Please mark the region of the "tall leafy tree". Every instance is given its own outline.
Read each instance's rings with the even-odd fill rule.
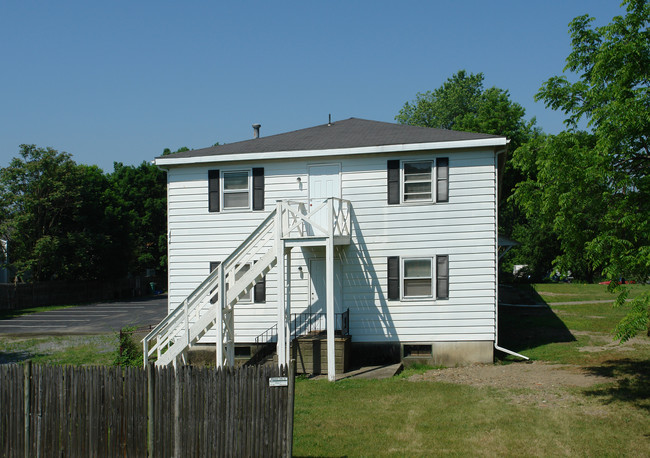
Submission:
[[[602,158],[592,153],[597,137],[585,132],[564,132],[556,136],[540,136],[517,149],[513,157],[513,165],[523,172],[527,178],[517,184],[512,198],[524,211],[529,224],[528,233],[517,234],[524,240],[532,239],[530,244],[543,250],[530,258],[534,263],[530,266],[535,273],[548,269],[549,264],[562,272],[571,272],[574,277],[591,282],[601,274],[600,267],[587,253],[587,246],[603,229],[603,218],[607,210],[603,196],[607,189],[606,181],[607,167]],[[534,264],[541,260],[543,264]]]
[[[614,17],[608,25],[593,28],[594,18],[587,15],[577,17],[569,25],[572,41],[572,51],[567,58],[565,71],[578,76],[572,83],[566,75],[552,77],[543,84],[537,95],[547,106],[565,112],[567,126],[574,131],[579,121],[586,120],[596,139],[592,155],[593,160],[601,165],[603,171],[602,182],[606,188],[602,194],[603,204],[606,210],[602,216],[602,228],[585,244],[586,254],[593,264],[614,280],[623,277],[645,282],[650,274],[650,148],[650,32],[648,28],[650,20],[650,4],[643,0],[625,1],[626,15]],[[631,312],[616,330],[617,337],[625,340],[649,325],[650,294],[632,302]],[[625,297],[624,292],[619,299],[621,305]]]
[[[147,268],[154,268],[164,275],[167,267],[166,256],[167,243],[166,230],[166,176],[164,171],[147,162],[143,162],[138,166],[126,166],[116,161],[114,165],[114,170],[108,177],[110,182],[109,201],[106,211],[112,218],[120,221],[117,232],[114,237],[120,237],[123,244],[128,247],[127,255],[123,262],[130,272],[141,275]]]
[[[515,149],[527,141],[535,132],[535,120],[525,121],[525,109],[519,104],[510,100],[509,91],[494,87],[484,89],[484,75],[468,73],[463,69],[446,80],[442,86],[432,91],[417,93],[414,101],[406,102],[395,119],[403,124],[500,135],[508,137],[511,142],[511,150]]]
[[[105,257],[113,252],[110,240],[102,230],[106,225],[103,210],[103,195],[109,183],[99,168],[77,165],[68,153],[61,153],[50,148],[38,148],[34,145],[21,145],[20,155],[12,160],[8,167],[0,169],[0,237],[7,240],[10,257],[18,275],[38,280],[61,279],[84,279],[97,278],[111,274],[107,269],[111,264]]]

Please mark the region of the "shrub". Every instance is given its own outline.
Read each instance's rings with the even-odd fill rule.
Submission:
[[[126,327],[121,329],[119,333],[118,346],[115,357],[114,364],[115,365],[126,367],[143,367],[143,354],[141,346],[133,339],[133,332],[137,329],[134,327]]]

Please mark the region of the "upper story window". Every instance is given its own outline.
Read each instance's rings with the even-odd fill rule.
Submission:
[[[435,202],[448,202],[449,180],[449,158],[438,158],[434,160],[418,161],[407,161],[391,160],[387,161],[388,193],[388,204]]]
[[[223,210],[236,209],[246,209],[250,208],[250,181],[250,170],[244,171],[223,172]]]
[[[230,171],[208,170],[208,208],[209,212],[219,212],[223,210],[264,210],[264,168],[251,168],[253,169]]]
[[[432,161],[422,161],[418,162],[403,162],[403,202],[424,201],[432,201]]]

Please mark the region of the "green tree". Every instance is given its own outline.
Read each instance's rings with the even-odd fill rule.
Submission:
[[[650,129],[650,32],[648,28],[650,17],[650,4],[642,0],[630,0],[625,3],[627,14],[615,17],[608,25],[592,28],[593,18],[587,15],[577,17],[569,25],[572,41],[572,49],[564,70],[578,75],[573,83],[564,75],[551,78],[544,83],[536,96],[549,107],[561,110],[567,115],[566,125],[573,130],[581,120],[586,120],[596,139],[592,158],[601,164],[603,172],[602,180],[606,187],[602,197],[606,210],[603,216],[601,230],[585,244],[586,254],[593,266],[600,269],[614,281],[621,277],[646,282],[650,274],[650,179],[648,172],[650,165],[650,151],[648,144]],[[630,315],[616,328],[616,336],[624,340],[650,325],[648,309],[650,293],[632,302]]]
[[[83,279],[98,278],[107,274],[107,270],[111,263],[107,262],[106,255],[112,253],[110,240],[102,229],[107,223],[104,218],[102,198],[108,183],[101,170],[95,167],[77,165],[68,153],[60,153],[50,148],[38,148],[34,145],[21,145],[20,155],[12,160],[8,166],[0,170],[0,238],[8,240],[9,256],[18,275],[38,280],[61,279]]]
[[[121,243],[128,248],[123,263],[131,274],[140,275],[148,268],[154,268],[164,276],[167,268],[166,255],[167,246],[166,227],[166,176],[164,171],[147,162],[143,162],[138,166],[126,166],[116,161],[113,172],[108,177],[110,182],[109,201],[106,211],[112,219],[120,221],[113,236],[121,239]]]
[[[510,100],[509,91],[494,87],[485,89],[483,85],[484,77],[482,73],[474,74],[461,70],[445,81],[442,86],[432,91],[417,93],[414,101],[406,102],[396,117],[397,121],[403,124],[500,135],[508,137],[511,142],[511,149],[515,149],[530,139],[535,132],[535,120],[525,121],[525,109],[519,104]]]
[[[540,136],[517,149],[513,157],[513,165],[523,172],[527,178],[517,184],[511,198],[524,212],[530,226],[528,234],[518,234],[525,240],[529,237],[533,238],[532,242],[542,249],[541,258],[532,256],[533,260],[551,261],[553,268],[563,272],[570,271],[575,278],[591,282],[601,274],[599,264],[594,262],[586,250],[589,243],[602,232],[604,215],[607,211],[603,196],[607,190],[606,180],[607,166],[602,157],[593,153],[597,137],[585,132],[564,132],[556,136]],[[539,269],[549,269],[548,264],[531,266],[539,275]]]

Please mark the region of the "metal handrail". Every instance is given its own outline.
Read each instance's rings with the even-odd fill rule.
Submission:
[[[290,331],[292,339],[305,334],[298,334],[298,330],[304,325],[306,333],[310,333],[316,331],[326,331],[326,313],[312,313],[307,311],[300,313],[292,313],[290,323]],[[341,331],[341,335],[345,336],[349,336],[349,308],[344,312],[335,314],[335,331]],[[277,341],[277,324],[275,324],[254,338],[256,344],[263,343],[273,342],[275,337]]]
[[[277,341],[277,324],[275,324],[269,328],[255,338],[255,343],[260,345],[260,342],[265,343],[276,341]]]
[[[314,332],[326,331],[327,329],[326,313],[312,313],[308,311],[306,312],[291,314],[290,328],[292,339],[304,334]],[[339,313],[335,313],[335,331],[341,331],[341,334],[345,336],[349,335],[349,307],[345,312]],[[298,333],[300,328],[302,328],[303,333]]]

